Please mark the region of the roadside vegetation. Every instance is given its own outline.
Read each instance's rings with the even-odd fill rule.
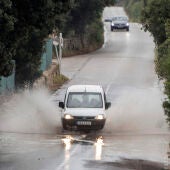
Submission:
[[[26,82],[30,82],[31,84],[41,75],[40,68],[41,55],[43,50],[43,46],[46,38],[55,30],[59,33],[59,32],[63,32],[64,37],[79,37],[83,46],[85,38],[88,39],[88,43],[89,47],[94,45],[95,46],[100,46],[103,42],[103,27],[101,21],[102,12],[104,7],[110,5],[114,5],[114,0],[66,0],[62,1],[54,0],[46,0],[48,1],[40,0],[1,0],[0,3],[0,76],[9,76],[14,68],[14,64],[13,60],[15,60],[16,68],[16,85],[21,86]]]
[[[43,47],[45,40],[52,31],[56,24],[56,22],[60,23],[60,16],[65,14],[71,7],[70,0],[61,1],[51,0],[46,1],[42,0],[33,1],[35,0],[1,0],[0,3],[0,76],[9,76],[12,71],[14,66],[12,60],[15,60],[16,66],[16,85],[22,85],[26,82],[32,83],[35,79],[41,75],[40,69],[39,69]]]
[[[51,90],[57,91],[55,90],[58,89],[61,85],[62,87],[63,83],[64,83],[69,80],[68,79],[66,76],[65,76],[61,74],[56,74],[53,78],[53,87],[51,87]]]
[[[141,22],[145,31],[148,31],[153,35],[156,46],[155,63],[155,65],[156,71],[160,79],[164,81],[165,91],[166,97],[163,103],[164,110],[166,115],[170,126],[170,1],[168,0],[128,0],[126,1],[122,1],[128,14],[132,19],[133,21],[137,21]]]
[[[123,5],[125,9],[125,10],[127,13],[129,17],[132,22],[140,22],[141,20],[141,14],[145,3],[144,0],[122,0],[118,1],[118,4]]]
[[[161,0],[153,1],[155,0],[150,0],[144,9],[142,15],[142,21],[144,29],[150,31],[152,34],[154,38],[156,45],[157,51],[156,62],[156,70],[159,76],[159,78],[164,80],[165,90],[166,97],[164,103],[163,101],[163,105],[165,112],[166,116],[167,114],[167,119],[170,125],[170,11],[170,1],[168,0]]]

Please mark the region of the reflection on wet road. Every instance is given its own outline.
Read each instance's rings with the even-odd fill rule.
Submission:
[[[71,146],[71,141],[72,143],[73,139],[71,136],[67,136],[62,139],[62,140],[65,146],[65,150],[67,151],[70,150]]]
[[[102,152],[102,148],[104,144],[104,142],[102,136],[100,136],[100,137],[96,139],[95,148],[96,146],[95,159],[96,160],[101,160]]]
[[[73,158],[73,154],[83,151],[83,152],[88,148],[91,152],[90,156],[86,154],[81,153],[81,160],[80,157],[77,161],[85,163],[81,163],[87,168],[98,169],[110,169],[115,168],[119,169],[124,169],[150,170],[155,170],[168,169],[169,163],[168,153],[169,147],[170,136],[165,134],[159,135],[138,134],[134,135],[130,134],[117,134],[110,136],[104,135],[104,137],[96,134],[95,132],[90,134],[82,135],[82,139],[78,139],[71,136],[67,136],[63,139],[65,146],[65,157],[66,161],[62,164],[65,168],[69,157],[69,165],[71,165],[70,170],[73,167],[71,163],[72,162],[76,163]],[[77,147],[76,145],[82,145]],[[68,167],[65,169],[69,169]]]
[[[79,132],[74,133],[68,132],[68,135],[64,134],[58,135],[53,135],[11,134],[0,134],[0,140],[1,144],[0,151],[0,170],[8,170],[13,169],[22,170],[24,166],[28,167],[26,170],[31,166],[31,169],[48,170],[68,170],[76,168],[84,169],[89,168],[94,170],[97,169],[114,169],[112,168],[120,169],[155,170],[159,170],[166,169],[169,164],[168,155],[170,136],[165,134],[160,135],[136,134],[114,134],[109,135],[102,132],[92,132],[83,134]],[[29,166],[29,162],[33,162],[35,163]],[[6,139],[3,138],[5,135]]]

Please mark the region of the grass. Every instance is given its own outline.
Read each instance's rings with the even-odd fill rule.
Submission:
[[[53,84],[51,88],[53,89],[51,90],[56,90],[66,82],[69,80],[67,77],[61,74],[56,74],[53,78]]]

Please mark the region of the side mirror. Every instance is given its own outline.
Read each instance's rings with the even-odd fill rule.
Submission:
[[[111,107],[111,102],[106,102],[105,104],[105,108],[106,110]]]
[[[59,102],[59,107],[63,109],[64,109],[64,102]]]

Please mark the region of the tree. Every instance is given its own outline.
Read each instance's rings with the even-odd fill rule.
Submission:
[[[170,1],[168,0],[156,0],[158,1],[151,0],[151,1],[145,8],[143,12],[143,19],[142,19],[145,30],[149,30],[152,34],[157,45],[158,56],[157,56],[156,60],[156,64],[157,72],[160,78],[165,80],[165,91],[164,91],[167,96],[164,102],[163,103],[164,110],[166,115],[167,115],[167,119],[170,125],[170,18]]]
[[[166,39],[164,43],[159,46],[158,51],[159,58],[158,59],[159,66],[158,69],[159,76],[164,79],[165,79],[165,93],[167,96],[164,102],[163,103],[164,110],[166,115],[167,115],[167,119],[170,125],[170,19],[167,19],[167,21],[165,25],[166,35],[167,38]]]
[[[145,29],[146,30],[150,31],[152,34],[156,43],[156,44],[160,45],[159,44],[163,43],[166,39],[165,25],[167,18],[170,18],[170,1],[168,0],[155,0],[157,1],[152,0],[145,8],[142,14],[143,15],[142,20],[143,25]]]
[[[60,0],[35,0],[37,1],[31,0],[1,0],[0,5],[0,56],[1,54],[0,63],[0,75],[6,76],[10,75],[13,69],[12,59],[16,60],[16,80],[17,84],[22,84],[26,81],[33,82],[35,78],[37,78],[40,74],[39,70],[41,54],[43,49],[43,45],[44,41],[52,31],[56,26],[56,18],[64,13],[69,10],[70,6],[70,0],[58,1]]]
[[[16,19],[12,14],[12,2],[9,0],[1,0],[0,3],[0,76],[8,76],[12,73],[14,65],[12,61],[12,58],[15,54],[15,49],[13,46],[15,42],[13,42],[12,36],[12,32],[14,29],[14,25],[16,21]]]
[[[13,64],[12,59],[16,60],[16,83],[21,86],[26,81],[32,82],[40,75],[39,68],[40,64],[41,54],[43,50],[43,45],[45,40],[54,28],[62,30],[67,27],[70,29],[71,28],[82,38],[86,29],[92,22],[101,17],[102,11],[105,5],[113,4],[114,0],[64,0],[62,1],[56,0],[2,0],[0,2],[0,56],[1,54],[0,63],[0,75],[6,76],[10,75],[13,69]],[[69,24],[70,27],[68,27],[68,22]]]
[[[85,32],[86,32],[88,26],[94,22],[97,20],[95,19],[101,19],[102,12],[104,7],[108,5],[113,5],[115,1],[113,0],[76,0],[74,8],[70,11],[69,16],[70,16],[67,23],[67,27],[70,28],[75,31],[75,34],[80,37],[82,44],[84,47],[84,43],[83,41]]]
[[[52,30],[54,27],[54,18],[55,14],[53,1],[49,0],[48,1],[42,0],[35,1],[25,0],[13,0],[14,14],[17,19],[17,21],[15,24],[15,29],[13,33],[14,37],[15,40],[17,44],[16,49],[16,54],[12,57],[15,59],[16,63],[16,80],[17,84],[22,84],[26,81],[34,82],[32,81],[39,76],[39,71],[40,61],[42,50],[44,40]]]

